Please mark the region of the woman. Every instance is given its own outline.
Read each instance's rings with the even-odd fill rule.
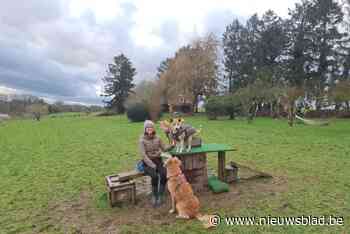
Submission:
[[[139,143],[139,147],[142,158],[144,165],[144,170],[145,174],[151,177],[152,191],[152,204],[155,208],[160,205],[164,202],[164,196],[166,185],[166,170],[162,163],[161,154],[162,151],[166,151],[172,148],[174,146],[165,146],[161,139],[156,135],[156,133],[153,122],[147,119],[144,123],[144,133],[140,137]]]

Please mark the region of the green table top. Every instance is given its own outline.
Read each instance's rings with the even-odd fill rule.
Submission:
[[[184,155],[200,153],[206,153],[224,151],[234,151],[236,150],[232,147],[228,145],[224,144],[218,144],[212,143],[214,144],[202,144],[201,147],[196,147],[192,148],[190,152],[186,152],[185,149],[184,152],[180,153],[176,153],[176,151],[174,147],[169,153],[173,155]]]

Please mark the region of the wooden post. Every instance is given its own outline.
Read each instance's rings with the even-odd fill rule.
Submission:
[[[219,151],[218,154],[218,176],[219,180],[224,181],[225,179],[225,151]]]

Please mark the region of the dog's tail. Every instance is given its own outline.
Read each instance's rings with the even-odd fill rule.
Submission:
[[[199,213],[195,218],[201,222],[206,229],[213,228],[219,225],[220,224],[220,220],[217,219],[220,219],[218,215],[204,215]]]

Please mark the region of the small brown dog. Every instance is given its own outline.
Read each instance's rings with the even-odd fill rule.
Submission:
[[[191,185],[187,181],[185,177],[180,168],[182,162],[176,157],[169,157],[164,163],[167,170],[168,185],[168,189],[170,193],[172,206],[169,213],[173,213],[178,212],[177,218],[190,219],[195,218],[201,221],[206,228],[209,228],[214,226],[210,221],[211,216],[205,215],[201,215],[199,212],[200,207],[200,203],[198,199],[194,194]]]

